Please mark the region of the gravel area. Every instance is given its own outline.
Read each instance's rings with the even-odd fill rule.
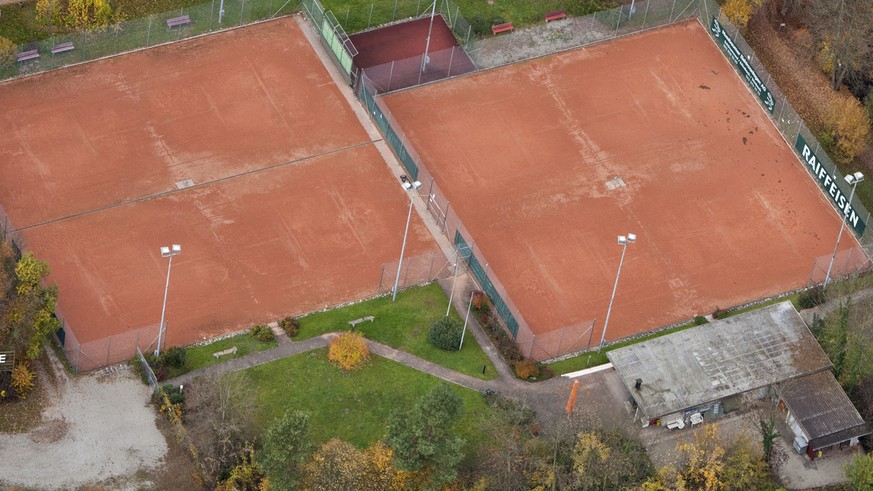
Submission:
[[[42,424],[28,433],[0,436],[0,487],[14,485],[37,489],[73,489],[86,484],[111,482],[112,489],[136,489],[149,488],[151,483],[136,479],[140,469],[153,469],[161,466],[168,447],[165,439],[156,426],[156,414],[149,404],[149,389],[132,373],[126,370],[119,370],[109,373],[85,375],[73,380],[62,374],[64,369],[56,367],[58,385],[50,389],[49,401],[44,410]]]

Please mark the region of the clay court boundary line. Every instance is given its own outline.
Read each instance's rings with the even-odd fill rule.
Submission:
[[[199,183],[180,189],[173,189],[97,208],[76,213],[13,229],[7,232],[15,232],[28,230],[79,217],[97,213],[133,204],[160,198],[192,189],[199,188],[226,181],[295,164],[322,157],[338,154],[349,150],[353,150],[384,141],[381,138],[348,146],[271,165]]]

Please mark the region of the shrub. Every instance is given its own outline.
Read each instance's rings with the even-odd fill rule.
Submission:
[[[283,330],[289,338],[296,336],[300,328],[300,324],[299,320],[293,317],[287,317],[279,320],[279,325]]]
[[[12,372],[12,385],[16,392],[17,396],[21,399],[25,399],[28,393],[33,389],[34,383],[34,373],[25,363],[20,363],[15,365]]]
[[[809,309],[821,304],[825,301],[824,289],[820,286],[817,285],[800,293],[798,299],[798,303],[801,309]]]
[[[709,323],[708,322],[708,320],[703,316],[699,315],[694,317],[694,326],[698,326]]]
[[[0,37],[0,68],[11,66],[15,63],[16,55],[16,46],[12,41],[4,37]]]
[[[463,326],[459,319],[451,317],[442,317],[432,324],[429,331],[428,338],[429,342],[434,346],[441,349],[451,351],[456,351],[459,349],[463,328]]]
[[[329,360],[337,365],[344,370],[348,371],[361,367],[367,360],[369,353],[366,343],[362,334],[357,332],[347,331],[336,337],[330,344],[328,354]]]
[[[533,360],[527,358],[522,360],[521,360],[514,363],[514,370],[517,377],[524,380],[537,378],[540,372],[539,365]]]
[[[161,389],[167,396],[171,404],[178,404],[183,405],[185,400],[184,393],[177,386],[166,384],[161,387]]]
[[[727,317],[729,313],[725,310],[724,310],[717,306],[715,310],[712,315],[714,319],[722,319]]]
[[[846,164],[852,161],[867,147],[870,131],[870,121],[866,111],[855,98],[847,96],[841,98],[832,108],[825,122],[829,132],[835,141],[834,150],[836,160]]]
[[[158,359],[158,364],[165,367],[182,368],[185,364],[186,351],[180,347],[174,346],[164,350]]]
[[[263,324],[259,324],[252,327],[249,332],[250,335],[263,342],[271,342],[275,340],[275,336],[271,329],[267,325]]]

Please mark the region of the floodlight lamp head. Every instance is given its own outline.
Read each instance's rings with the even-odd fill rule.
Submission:
[[[627,238],[624,236],[623,235],[619,235],[617,239],[618,244],[621,245],[625,245],[627,242]]]
[[[181,245],[179,244],[173,244],[171,249],[173,254],[180,254],[181,252]]]
[[[412,183],[412,187],[416,190],[420,189],[422,187],[422,183],[419,181],[415,181]]]
[[[162,246],[160,249],[162,257],[168,257],[170,254],[170,248],[166,246]]]
[[[402,184],[401,184],[404,189],[405,190],[409,191],[412,187],[412,184],[407,181],[403,181]]]
[[[635,243],[636,239],[636,234],[632,233],[629,233],[627,236],[627,241],[630,243]]]

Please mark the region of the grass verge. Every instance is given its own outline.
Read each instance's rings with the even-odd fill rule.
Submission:
[[[278,342],[262,342],[246,333],[205,345],[185,347],[185,365],[181,368],[170,368],[167,378],[173,378],[188,372],[232,359],[237,358],[276,347]],[[234,347],[238,348],[236,353],[225,355],[220,358],[215,358],[212,354]]]
[[[330,332],[350,330],[349,321],[373,315],[375,321],[359,323],[356,329],[368,338],[409,353],[459,372],[485,380],[494,379],[497,374],[492,364],[472,335],[467,332],[462,351],[445,351],[432,346],[427,339],[429,329],[432,323],[445,315],[448,299],[437,283],[408,289],[398,293],[396,302],[392,302],[391,297],[386,296],[300,318],[301,328],[295,340],[306,339]],[[450,315],[459,317],[453,309]]]
[[[258,412],[255,418],[260,431],[265,430],[272,421],[288,409],[295,408],[310,412],[313,439],[319,444],[335,436],[363,448],[385,436],[389,416],[393,410],[412,407],[422,395],[444,381],[378,356],[372,356],[362,369],[345,373],[327,360],[327,349],[320,349],[250,368],[245,371],[257,393]],[[464,400],[464,412],[458,423],[457,430],[466,441],[465,453],[470,456],[485,437],[482,427],[490,411],[481,395],[474,391],[453,385],[454,389]]]

